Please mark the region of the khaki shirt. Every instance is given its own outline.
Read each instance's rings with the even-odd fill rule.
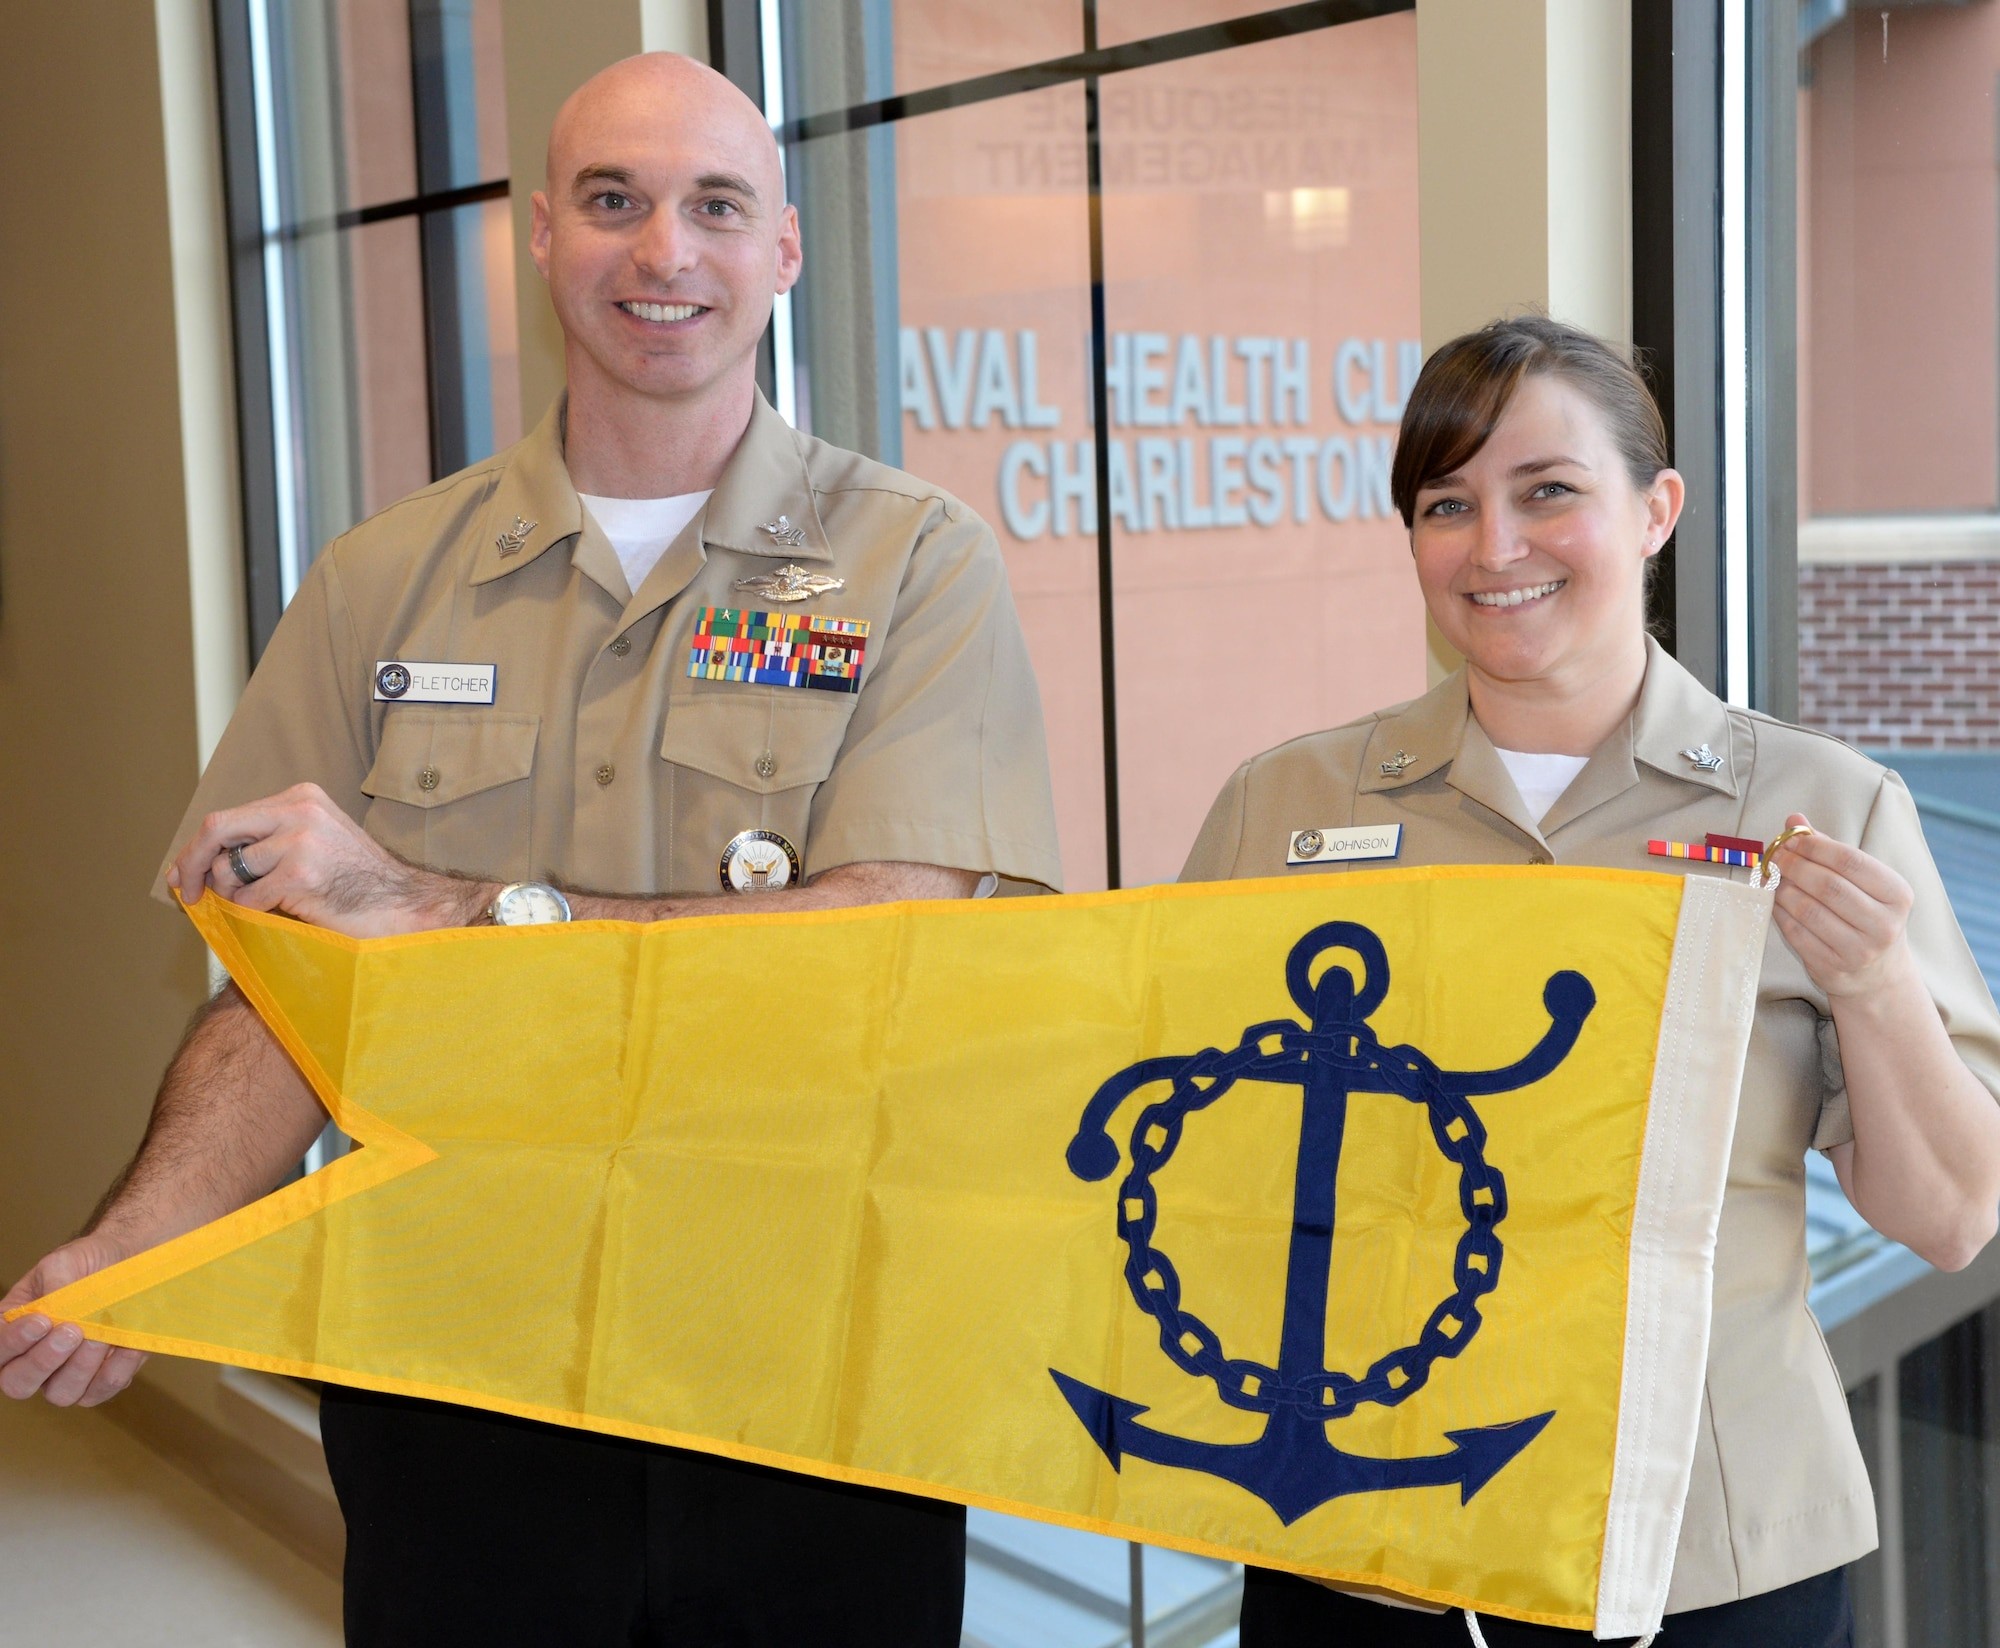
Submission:
[[[705,506],[633,593],[610,543],[584,510],[562,460],[562,402],[517,446],[391,506],[333,542],[312,566],[274,635],[175,835],[176,851],[206,814],[312,780],[390,850],[426,867],[503,880],[546,879],[605,894],[717,894],[723,848],[742,830],[773,829],[794,844],[805,875],[865,860],[920,862],[1057,886],[1060,872],[1039,697],[993,534],[962,502],[914,478],[794,432],[760,398],[745,435]],[[857,693],[690,678],[691,642],[699,612],[711,606],[863,619],[870,625]],[[384,703],[373,696],[377,664],[388,659],[498,666],[492,705]],[[845,581],[843,588],[788,606],[735,585],[789,564]],[[771,529],[782,516],[804,542],[786,546]]]
[[[1564,864],[1743,878],[1747,870],[1647,855],[1649,838],[1700,842],[1708,831],[1769,841],[1793,811],[1897,868],[1916,892],[1908,935],[1958,1052],[1988,1089],[2000,1095],[2000,1016],[1955,921],[1908,794],[1897,776],[1832,738],[1722,704],[1650,640],[1646,680],[1631,720],[1605,741],[1540,823],[1528,817],[1509,775],[1470,708],[1462,671],[1421,698],[1349,725],[1295,740],[1245,763],[1216,799],[1182,875],[1183,880],[1343,873],[1343,864],[1287,866],[1289,835],[1303,828],[1402,822],[1402,864]],[[1810,1282],[1804,1242],[1804,1152],[1852,1139],[1837,1042],[1825,999],[1774,927],[1768,941],[1717,1241],[1712,1339],[1696,1456],[1667,1609],[1674,1613],[1760,1593],[1849,1562],[1877,1544],[1873,1502],[1837,1372],[1805,1300]],[[1706,744],[1722,761],[1705,772],[1681,752]]]

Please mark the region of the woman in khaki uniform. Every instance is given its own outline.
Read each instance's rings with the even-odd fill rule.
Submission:
[[[1703,1412],[1663,1637],[1676,1648],[1834,1648],[1852,1639],[1843,1565],[1876,1544],[1872,1500],[1835,1369],[1805,1303],[1804,1151],[1826,1150],[1855,1206],[1875,1227],[1946,1269],[1964,1266],[1994,1233],[2000,1184],[2000,1017],[1956,925],[1908,796],[1896,776],[1833,739],[1720,703],[1645,635],[1647,565],[1672,532],[1683,497],[1656,406],[1632,367],[1596,338],[1545,319],[1499,322],[1444,346],[1426,365],[1406,409],[1391,481],[1431,617],[1467,663],[1423,698],[1269,751],[1242,766],[1214,803],[1182,879],[1340,873],[1307,852],[1333,827],[1402,823],[1401,863],[1554,863],[1744,876],[1724,865],[1647,856],[1647,841],[1773,836],[1811,822],[1786,845],[1717,1242],[1712,1336]],[[1243,1648],[1462,1645],[1465,1623],[1253,1569],[1246,1579]],[[1491,1648],[1589,1641],[1583,1633],[1488,1619],[1479,1623]]]

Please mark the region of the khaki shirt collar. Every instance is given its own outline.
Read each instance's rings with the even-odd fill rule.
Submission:
[[[1646,674],[1634,713],[1601,743],[1577,777],[1541,822],[1529,819],[1511,777],[1470,707],[1464,668],[1376,724],[1365,749],[1359,785],[1361,793],[1392,791],[1418,782],[1446,768],[1443,781],[1537,840],[1639,784],[1641,764],[1669,777],[1733,796],[1739,792],[1731,767],[1730,730],[1726,708],[1648,636]],[[1723,759],[1715,771],[1703,771],[1688,753],[1705,746]]]
[[[697,521],[674,542],[635,594],[629,590],[614,549],[584,510],[563,458],[567,396],[559,396],[541,421],[510,455],[488,506],[470,583],[488,583],[531,563],[552,546],[574,537],[573,563],[625,606],[623,625],[668,602],[689,584],[706,560],[705,546],[804,563],[829,563],[833,557],[817,512],[799,438],[759,394],[744,434]],[[795,544],[778,541],[795,528],[801,540]]]
[[[1455,760],[1471,718],[1465,672],[1461,667],[1421,697],[1403,705],[1377,721],[1364,752],[1359,784],[1362,794],[1393,790],[1417,783]]]
[[[490,582],[533,562],[549,548],[576,535],[584,528],[584,510],[564,464],[562,449],[566,396],[559,396],[538,424],[510,453],[486,509],[470,581],[474,586]]]
[[[798,563],[829,563],[834,559],[817,509],[800,439],[759,393],[747,429],[705,508],[701,536],[708,546]],[[801,540],[793,544],[779,541],[794,534]]]
[[[1508,772],[1470,708],[1465,673],[1462,667],[1427,693],[1378,722],[1365,749],[1359,785],[1362,794],[1397,790],[1443,772],[1444,782],[1497,815],[1538,843],[1543,839],[1535,821],[1530,818]]]
[[[1734,770],[1729,709],[1648,635],[1648,663],[1645,681],[1631,723],[1631,749],[1635,761],[1675,779],[1734,797],[1741,793]],[[1703,771],[1693,756],[1704,748],[1722,759],[1714,771]]]

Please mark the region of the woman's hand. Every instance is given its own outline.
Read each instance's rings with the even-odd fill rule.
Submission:
[[[1797,835],[1785,843],[1775,861],[1781,877],[1775,897],[1775,916],[1779,931],[1801,960],[1813,982],[1833,1001],[1877,995],[1915,971],[1915,961],[1905,938],[1914,896],[1908,883],[1892,868],[1858,848],[1816,833]],[[1787,818],[1787,827],[1808,825],[1805,815],[1794,813]]]
[[[1967,1265],[1994,1233],[2000,1200],[2000,1107],[1957,1055],[1906,936],[1915,898],[1907,881],[1891,867],[1859,848],[1814,833],[1794,836],[1774,856],[1780,875],[1774,913],[1780,932],[1829,1001],[1855,1131],[1853,1141],[1828,1151],[1849,1200],[1871,1225],[1945,1270]],[[1787,826],[1805,826],[1808,820],[1795,812]]]

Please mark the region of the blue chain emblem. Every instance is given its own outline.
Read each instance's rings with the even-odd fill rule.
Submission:
[[[1287,989],[1308,1022],[1278,1020],[1249,1026],[1236,1049],[1145,1059],[1108,1079],[1090,1100],[1066,1155],[1071,1170],[1084,1181],[1103,1181],[1117,1168],[1120,1153],[1107,1128],[1118,1106],[1143,1087],[1168,1082],[1171,1092],[1139,1113],[1129,1142],[1131,1165],[1118,1190],[1118,1230],[1128,1250],[1125,1274],[1133,1299],[1158,1325],[1160,1347],[1183,1372],[1212,1381],[1224,1404],[1268,1416],[1263,1435],[1253,1443],[1216,1444],[1179,1437],[1137,1422],[1146,1409],[1050,1369],[1065,1398],[1115,1469],[1126,1456],[1221,1476],[1263,1499],[1286,1525],[1342,1494],[1455,1483],[1465,1503],[1535,1439],[1554,1413],[1445,1434],[1450,1450],[1420,1457],[1378,1458],[1345,1452],[1331,1443],[1326,1426],[1368,1403],[1397,1406],[1424,1386],[1438,1361],[1461,1354],[1482,1325],[1480,1301],[1498,1286],[1503,1250],[1497,1228],[1508,1210],[1505,1179],[1485,1158],[1486,1131],[1468,1098],[1522,1089],[1550,1075],[1571,1052],[1596,999],[1591,983],[1575,971],[1556,972],[1542,992],[1551,1027],[1521,1060],[1492,1072],[1446,1072],[1413,1046],[1382,1047],[1367,1021],[1388,993],[1390,972],[1384,946],[1372,929],[1339,920],[1309,930],[1292,949],[1286,964]],[[1299,1085],[1304,1103],[1277,1365],[1226,1356],[1217,1334],[1182,1302],[1179,1273],[1154,1240],[1158,1209],[1153,1177],[1172,1159],[1189,1116],[1217,1102],[1241,1079]],[[1358,1376],[1326,1368],[1325,1330],[1336,1207],[1336,1183],[1349,1099],[1360,1092],[1392,1095],[1424,1107],[1437,1148],[1457,1168],[1464,1229],[1455,1252],[1452,1289],[1431,1313],[1415,1343],[1387,1352]],[[1329,965],[1315,983],[1310,970],[1328,952],[1349,952],[1361,962],[1362,984],[1347,966]]]

